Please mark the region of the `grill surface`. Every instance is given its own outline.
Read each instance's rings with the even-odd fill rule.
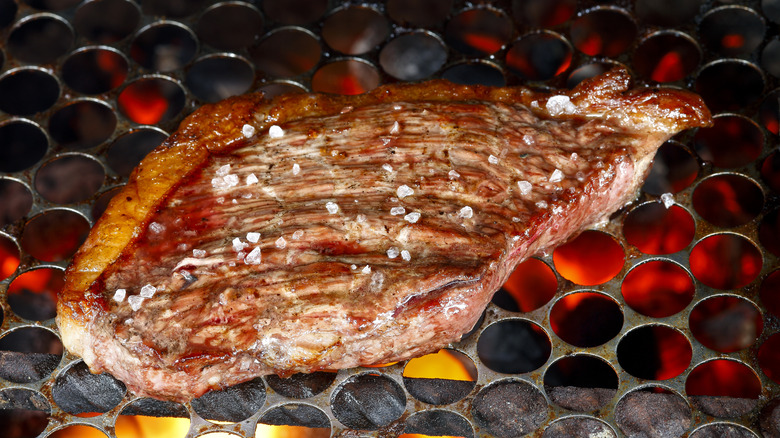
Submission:
[[[50,0],[0,0],[0,357],[0,428],[15,437],[62,436],[74,425],[93,426],[113,438],[124,414],[190,418],[189,438],[219,430],[253,438],[259,425],[301,425],[313,436],[396,436],[406,432],[438,436],[648,436],[653,437],[780,436],[780,268],[780,155],[776,148],[780,119],[780,39],[780,1],[614,1],[539,0],[480,2],[455,0],[336,2],[325,0],[206,1]],[[565,247],[524,264],[495,299],[472,334],[443,354],[465,377],[442,380],[419,370],[424,364],[415,360],[378,368],[259,379],[181,405],[134,398],[110,375],[92,376],[81,361],[63,352],[53,320],[55,296],[69,258],[137,162],[174,130],[178,122],[200,104],[256,89],[271,94],[306,90],[359,94],[382,83],[444,77],[455,82],[566,87],[615,63],[631,67],[639,84],[685,87],[701,93],[716,116],[715,127],[679,135],[664,146],[639,199],[599,230],[589,231]]]

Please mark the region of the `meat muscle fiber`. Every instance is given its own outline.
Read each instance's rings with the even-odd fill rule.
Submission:
[[[549,250],[633,200],[658,146],[678,131],[711,123],[710,114],[698,96],[680,90],[630,88],[628,72],[616,69],[567,91],[544,93],[524,89],[453,85],[444,81],[386,86],[360,96],[287,95],[266,102],[258,95],[241,96],[201,108],[183,121],[178,131],[142,161],[96,225],[69,267],[58,305],[57,321],[66,349],[83,358],[93,372],[109,371],[136,394],[180,401],[259,376],[344,368],[402,360],[436,351],[472,328],[493,295],[519,262],[543,250]]]

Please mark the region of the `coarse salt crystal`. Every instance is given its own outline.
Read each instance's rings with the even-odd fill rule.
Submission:
[[[451,179],[455,179],[460,177],[460,174],[456,171],[454,170],[450,170],[448,173],[448,175]]]
[[[392,134],[395,134],[399,132],[400,128],[399,122],[395,121],[390,130],[391,135]]]
[[[261,250],[259,247],[255,247],[244,259],[245,264],[260,264],[261,262]]]
[[[246,185],[256,184],[260,181],[254,173],[250,173],[246,178]]]
[[[287,241],[283,238],[285,237],[279,237],[275,242],[275,246],[280,249],[284,249],[286,247],[287,243]]]
[[[397,247],[392,247],[388,249],[386,253],[387,253],[388,258],[393,259],[395,259],[400,253]]]
[[[576,161],[578,158],[578,154],[576,152],[572,152],[572,153],[570,157],[570,158],[572,161]]]
[[[458,211],[458,216],[465,219],[471,218],[473,215],[473,210],[470,206],[466,206],[462,208]]]
[[[673,195],[670,193],[665,193],[660,196],[660,198],[664,205],[667,209],[674,205],[675,201]]]
[[[132,310],[134,311],[138,311],[141,307],[142,303],[144,300],[144,298],[140,296],[134,295],[129,297],[128,298],[128,302],[130,305]]]
[[[403,260],[408,261],[410,261],[411,257],[410,253],[406,250],[402,250],[401,252],[401,256]]]
[[[272,138],[279,138],[283,136],[284,132],[282,128],[277,125],[273,125],[269,128],[268,133],[268,135]]]
[[[566,114],[572,114],[576,113],[577,109],[575,105],[571,101],[569,97],[564,95],[557,95],[549,98],[546,104],[546,108],[550,115],[555,116]]]
[[[362,223],[366,222],[367,219],[365,215],[363,214],[359,214],[356,216],[356,220],[358,223]]]
[[[563,178],[563,173],[559,169],[555,169],[549,178],[549,182],[556,183],[556,182],[560,182]]]
[[[527,195],[531,192],[532,188],[532,184],[530,182],[526,181],[518,181],[517,184],[520,191],[521,195]]]
[[[534,143],[534,138],[533,136],[529,134],[525,134],[524,136],[523,134],[522,140],[528,145],[533,145]]]
[[[242,242],[239,237],[238,239],[237,237],[232,240],[232,247],[235,252],[239,252],[248,247],[250,245],[249,244]]]
[[[227,187],[233,187],[238,185],[239,181],[239,180],[238,176],[234,174],[230,174],[223,177],[223,179]]]
[[[396,193],[399,198],[403,199],[404,197],[412,195],[414,193],[413,189],[406,185],[402,185],[397,189]]]
[[[371,273],[371,267],[369,265],[365,265],[362,269],[361,271],[363,274],[367,274]]]
[[[405,215],[404,218],[407,222],[414,223],[415,223],[420,219],[421,215],[421,213],[417,212],[412,212],[410,213]]]
[[[297,175],[300,173],[301,169],[299,164],[298,163],[294,163],[292,167],[292,171],[293,175]]]
[[[212,186],[213,187],[217,189],[223,189],[228,187],[223,177],[214,177],[216,178],[212,178],[211,182]]]
[[[201,249],[193,249],[192,252],[193,256],[196,257],[202,257],[206,256],[206,251]]]
[[[355,270],[357,269],[357,265],[353,264],[350,266],[351,270]]]
[[[326,207],[327,211],[331,214],[336,214],[339,210],[339,206],[334,202],[330,201],[326,203]]]
[[[155,222],[151,222],[149,225],[149,229],[153,232],[158,234],[163,232],[165,230],[165,226],[159,223]]]
[[[154,295],[157,290],[157,288],[149,284],[147,284],[142,287],[140,291],[140,296],[146,298],[150,298]]]
[[[125,299],[126,295],[126,289],[117,289],[113,297],[113,300],[117,302],[121,302]]]
[[[393,169],[391,165],[386,163],[382,165],[382,169],[388,172],[393,172]]]
[[[261,237],[261,233],[257,232],[248,232],[246,235],[246,240],[252,243],[257,243]]]
[[[548,207],[548,206],[547,202],[543,201],[539,201],[535,204],[538,208],[543,209]]]
[[[516,223],[519,222],[520,222],[520,218],[516,217],[512,217],[512,221]]]
[[[499,160],[497,159],[499,158],[491,154],[488,158],[489,163],[493,164],[497,164]]]
[[[552,208],[552,213],[556,215],[561,213],[563,211],[563,207],[561,206],[556,206]]]
[[[231,166],[230,164],[226,164],[217,169],[216,174],[218,176],[222,177],[230,173]]]
[[[246,124],[244,124],[242,128],[242,134],[243,134],[245,138],[249,138],[253,136],[255,134],[256,130],[253,126]]]
[[[303,235],[303,231],[301,230],[296,230],[292,235],[292,239],[296,240],[300,239]]]
[[[391,215],[400,215],[405,213],[405,209],[403,206],[400,206],[396,207],[392,207],[390,211]]]

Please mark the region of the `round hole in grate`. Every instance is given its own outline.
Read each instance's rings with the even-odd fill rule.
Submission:
[[[571,22],[570,33],[573,44],[580,51],[590,56],[602,56],[615,57],[626,51],[633,43],[637,35],[637,27],[629,13],[622,9],[609,6],[592,8],[582,13]]]
[[[92,204],[91,215],[93,222],[97,221],[102,215],[105,211],[110,201],[122,188],[122,186],[118,187],[115,187],[104,192],[100,194],[97,198]]]
[[[780,434],[780,398],[774,398],[767,403],[761,411],[759,417],[759,422],[760,430],[765,438],[777,438]]]
[[[669,260],[652,260],[635,266],[626,276],[621,284],[621,291],[627,305],[640,314],[656,318],[668,317],[681,311],[689,305],[693,299],[695,292],[695,286],[693,280],[685,269],[676,263]]]
[[[751,301],[732,295],[712,296],[701,301],[694,307],[689,316],[689,325],[694,338],[706,347],[722,353],[730,353],[750,347],[759,337],[763,329],[763,321],[760,310]]]
[[[524,79],[535,81],[542,81],[550,79],[561,74],[568,69],[571,63],[573,52],[572,46],[562,35],[549,31],[540,31],[522,36],[511,45],[506,54],[505,61],[508,68],[514,73]]]
[[[700,216],[712,224],[722,227],[735,227],[749,222],[759,215],[763,207],[764,197],[760,186],[748,177],[736,174],[722,174],[711,176],[700,182],[693,193],[692,200],[693,207]]]
[[[679,375],[688,368],[692,358],[692,347],[687,338],[680,332],[672,327],[661,325],[644,325],[630,331],[622,337],[618,344],[616,352],[618,361],[625,371],[638,378],[652,380],[665,380],[673,378]]]
[[[780,77],[780,38],[776,37],[770,39],[761,51],[761,66],[769,73],[775,77]],[[775,127],[774,133],[777,134],[777,127]]]
[[[0,233],[0,280],[3,280],[11,276],[18,268],[20,264],[20,250],[16,243],[10,236]]]
[[[311,23],[317,20],[327,11],[328,5],[327,0],[267,0],[263,2],[264,12],[273,20],[288,25],[303,25]]]
[[[142,11],[144,15],[151,16],[157,16],[181,18],[194,14],[204,9],[211,4],[214,0],[146,0],[142,2]]]
[[[108,436],[103,432],[95,427],[80,424],[68,426],[56,430],[46,438],[70,438],[74,437],[85,438],[108,438]]]
[[[492,383],[484,387],[473,399],[471,413],[477,425],[499,438],[522,436],[538,429],[548,417],[548,404],[542,392],[534,386],[524,381],[515,379],[504,379]]]
[[[762,344],[758,350],[757,357],[758,364],[763,373],[774,382],[780,384],[780,333],[775,333],[767,338]]]
[[[150,152],[162,143],[168,136],[167,132],[155,127],[142,127],[125,133],[114,141],[107,152],[106,160],[110,168],[119,175],[124,177],[129,176],[132,171],[139,162]]]
[[[141,124],[155,124],[167,122],[178,116],[185,104],[185,92],[178,83],[166,77],[143,77],[134,81],[124,88],[117,98],[118,108],[123,115],[132,121]]]
[[[185,80],[185,84],[196,97],[206,102],[216,102],[228,97],[245,93],[251,86],[254,80],[254,71],[252,65],[242,58],[233,55],[221,54],[205,56],[199,59],[188,69]]]
[[[20,388],[0,390],[0,398],[5,408],[0,410],[0,428],[6,433],[13,431],[13,438],[35,438],[47,427],[51,410],[50,404],[43,395],[36,391]]]
[[[65,84],[75,91],[85,94],[92,95],[104,93],[114,89],[123,83],[128,73],[128,61],[121,53],[112,48],[102,46],[98,47],[88,47],[74,51],[62,64],[62,77]]]
[[[124,385],[108,373],[94,374],[90,372],[87,366],[82,360],[73,363],[58,375],[52,387],[52,399],[63,411],[76,415],[108,412],[121,402],[125,394],[126,389]]]
[[[481,61],[466,61],[454,64],[445,68],[441,75],[442,78],[457,84],[471,85],[502,86],[506,86],[506,80],[501,68],[489,62]]]
[[[549,425],[544,431],[541,438],[575,438],[584,437],[617,438],[617,436],[612,428],[606,423],[595,418],[582,416],[572,416],[556,420]]]
[[[542,327],[530,321],[519,319],[505,319],[489,325],[480,335],[477,344],[477,353],[482,364],[493,370],[501,373],[514,374],[528,373],[537,369],[544,365],[551,355],[552,347],[549,337]]]
[[[698,13],[703,0],[658,1],[656,0],[638,0],[635,5],[635,11],[639,20],[651,24],[656,24],[664,26],[674,26],[685,23],[691,22]]]
[[[207,420],[214,421],[240,422],[250,417],[263,406],[266,396],[265,386],[262,379],[258,378],[220,390],[213,390],[191,401],[192,407],[196,413]]]
[[[0,28],[6,27],[13,22],[18,8],[17,3],[13,0],[2,0],[0,3]]]
[[[93,42],[101,44],[110,44],[121,40],[134,31],[140,20],[140,12],[138,8],[132,1],[124,0],[97,0],[84,3],[77,9],[73,20],[73,24],[78,33]]]
[[[274,391],[286,397],[298,399],[302,399],[312,397],[326,390],[336,379],[336,372],[318,371],[320,372],[292,374],[290,377],[284,378],[274,375],[270,375],[266,376],[266,382]]]
[[[572,17],[576,10],[576,0],[512,0],[512,7],[513,18],[520,23],[532,27],[540,27],[549,28],[557,26],[567,21]]]
[[[662,202],[647,202],[631,210],[624,220],[623,232],[627,242],[646,254],[658,255],[663,254],[671,254],[683,250],[693,241],[695,233],[695,221],[689,212],[676,204],[667,208]]]
[[[52,202],[61,204],[76,203],[89,199],[96,194],[102,185],[105,178],[105,172],[101,164],[91,156],[78,154],[69,154],[54,158],[41,166],[35,175],[34,186],[37,192],[44,198]]]
[[[734,5],[714,8],[706,13],[699,24],[699,35],[703,43],[710,49],[724,56],[738,56],[748,54],[754,51],[763,41],[766,28],[764,20],[757,12],[747,7]]]
[[[595,62],[580,66],[573,70],[568,77],[566,84],[568,88],[572,89],[581,82],[587,79],[589,79],[602,74],[621,64],[610,62]]]
[[[698,162],[687,148],[677,141],[667,141],[661,146],[656,154],[651,170],[642,188],[644,192],[655,195],[660,195],[666,193],[678,193],[692,184],[698,176],[699,166]]]
[[[33,8],[41,10],[58,11],[70,8],[74,6],[80,2],[80,0],[22,0],[27,4]]]
[[[0,172],[17,172],[28,168],[38,162],[45,154],[48,148],[48,139],[42,129],[36,124],[30,121],[21,119],[12,119],[0,124]]]
[[[31,320],[42,321],[56,317],[57,294],[64,284],[64,273],[61,268],[49,267],[30,269],[16,277],[9,285],[7,291],[7,301],[13,312],[20,317]]]
[[[766,129],[772,133],[777,135],[780,131],[780,89],[776,89],[767,94],[759,108],[758,118]]]
[[[775,316],[780,317],[780,269],[776,269],[764,278],[761,285],[759,295],[761,300],[768,312],[769,312]]]
[[[518,312],[530,312],[543,306],[553,298],[558,288],[557,278],[551,268],[544,262],[535,258],[530,258],[517,266],[504,285],[493,297],[493,303],[506,310]]]
[[[242,2],[223,2],[215,5],[207,9],[201,16],[196,27],[196,31],[202,42],[221,50],[239,50],[252,44],[261,37],[264,25],[263,16],[255,6]]]
[[[262,92],[267,100],[283,94],[292,93],[303,93],[308,90],[301,84],[291,81],[275,81],[273,82],[266,83],[258,88],[258,91]]]
[[[731,114],[721,114],[714,117],[714,123],[711,127],[699,129],[693,139],[693,146],[700,157],[705,161],[712,162],[716,167],[730,168],[743,166],[752,162],[757,159],[763,147],[764,136],[759,126],[751,120],[743,116]]]
[[[52,75],[44,70],[36,68],[20,68],[5,73],[0,78],[0,110],[13,115],[31,115],[48,109],[56,102],[60,94],[60,86],[58,80]]]
[[[780,192],[780,154],[778,151],[774,151],[764,159],[760,169],[762,178],[771,189],[776,192]]]
[[[759,241],[763,247],[776,256],[780,256],[780,208],[771,211],[765,215],[758,227],[758,235]]]
[[[86,238],[90,228],[90,223],[80,214],[70,209],[50,209],[39,214],[30,219],[24,228],[20,241],[23,250],[37,259],[46,262],[52,262],[64,260],[73,255]]]
[[[29,188],[22,182],[11,178],[0,178],[0,228],[14,223],[24,218],[30,210],[33,204],[32,194]],[[0,272],[0,280],[4,278]]]
[[[386,7],[388,15],[395,21],[403,26],[435,27],[441,24],[450,13],[453,5],[453,0],[388,0]]]
[[[415,413],[405,420],[404,434],[400,435],[399,438],[418,438],[422,435],[428,437],[449,437],[472,438],[474,435],[473,429],[467,419],[456,413],[444,410],[426,410]]]
[[[74,41],[74,33],[67,21],[53,14],[45,13],[28,16],[18,22],[13,28],[7,39],[7,48],[10,54],[21,61],[37,64],[45,64],[52,63],[69,50]]]
[[[512,36],[513,32],[512,22],[502,11],[486,8],[476,8],[463,11],[451,18],[447,24],[444,34],[445,39],[450,47],[467,56],[486,56],[494,54],[507,44]]]
[[[258,422],[255,437],[274,436],[296,436],[318,438],[326,438],[330,436],[331,424],[327,416],[322,410],[310,405],[299,403],[290,403],[272,408],[265,412]],[[297,436],[294,432],[298,432]]]
[[[102,143],[112,135],[117,124],[116,115],[110,106],[104,102],[92,99],[81,99],[72,102],[58,109],[49,119],[49,132],[52,138],[62,147],[73,150],[80,150],[92,148]]]
[[[580,235],[555,249],[553,253],[553,261],[557,272],[563,277],[577,284],[588,286],[605,283],[613,278],[622,270],[625,260],[625,254],[619,243],[610,235],[599,231],[587,230]]]
[[[642,388],[629,392],[618,402],[615,408],[615,420],[618,427],[627,436],[636,437],[643,436],[671,438],[681,436],[692,426],[692,415],[691,408],[681,396],[664,388],[652,386]]]
[[[169,72],[180,68],[188,64],[194,57],[198,48],[198,41],[194,33],[183,25],[173,22],[158,22],[143,28],[135,37],[130,48],[130,55],[138,64],[147,69],[162,72]]]
[[[551,401],[566,409],[581,412],[593,411],[606,405],[616,395],[618,386],[618,377],[614,369],[602,358],[595,356],[579,354],[562,357],[550,365],[544,373],[544,389]]]
[[[325,64],[316,71],[312,79],[312,91],[319,92],[352,95],[364,93],[373,89],[380,85],[381,81],[380,74],[376,67],[365,61],[358,59],[342,59]]]
[[[63,345],[57,335],[50,331],[39,327],[22,327],[5,333],[0,341],[0,377],[6,380],[17,383],[26,383],[45,379],[56,369],[63,355]]]
[[[269,33],[255,45],[249,49],[249,53],[257,68],[266,74],[274,77],[287,78],[297,76],[307,72],[316,66],[322,55],[320,44],[316,36],[306,29],[295,27],[285,27],[276,29]]]
[[[177,403],[146,398],[142,398],[131,403],[124,407],[115,421],[115,428],[116,438],[136,438],[145,431],[165,431],[165,438],[184,438],[190,426],[189,413],[185,407]]]
[[[690,438],[719,438],[723,437],[734,438],[758,438],[755,434],[745,427],[739,425],[727,423],[716,423],[705,425],[694,431],[690,436]]]
[[[731,359],[714,359],[697,365],[689,374],[686,380],[685,389],[692,405],[697,409],[709,415],[720,417],[737,417],[748,413],[756,407],[762,390],[761,382],[755,372],[745,364]]]
[[[376,10],[369,7],[355,6],[347,6],[332,13],[323,23],[322,36],[327,45],[333,49],[347,55],[359,55],[371,51],[384,41],[390,35],[390,28],[386,18]]]
[[[608,296],[597,292],[576,292],[564,296],[557,300],[550,311],[550,327],[564,341],[572,345],[585,348],[597,346],[607,342],[618,334],[623,326],[624,318],[623,314],[618,303]]]
[[[747,239],[741,235],[730,233],[724,233],[707,236],[697,243],[691,251],[689,259],[691,272],[698,280],[708,286],[719,289],[734,289],[744,287],[757,277],[763,264],[761,252]]]
[[[390,75],[401,80],[412,81],[426,78],[437,72],[445,63],[447,59],[447,52],[445,44],[435,34],[424,31],[417,31],[397,36],[385,45],[380,52],[379,62],[383,70]]]
[[[727,59],[710,62],[700,70],[695,81],[695,91],[701,95],[707,105],[713,112],[724,111],[737,111],[753,105],[762,97],[765,83],[763,74],[759,68],[747,61],[736,59]]]
[[[375,373],[365,373],[350,377],[335,389],[331,398],[331,408],[334,415],[340,422],[350,428],[357,429],[375,430],[388,425],[402,416],[406,409],[406,396],[404,391],[398,383],[386,376]]]
[[[449,404],[464,398],[475,387],[477,378],[477,369],[473,362],[466,354],[453,350],[443,349],[438,352],[410,360],[406,365],[403,372],[403,382],[408,392],[417,399],[430,404],[439,405]]]
[[[695,71],[702,59],[701,49],[695,40],[685,33],[669,30],[654,32],[642,41],[634,52],[633,63],[634,67],[638,74],[647,79],[662,83],[678,81],[683,79]]]

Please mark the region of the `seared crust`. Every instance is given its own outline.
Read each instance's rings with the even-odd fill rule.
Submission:
[[[263,133],[272,125],[280,125],[306,118],[339,114],[346,107],[362,107],[378,103],[415,102],[489,101],[525,105],[541,118],[595,118],[611,120],[614,125],[635,131],[648,131],[649,143],[659,143],[678,131],[711,123],[711,116],[699,97],[686,91],[674,90],[629,89],[629,75],[624,69],[615,69],[568,92],[552,93],[534,92],[526,88],[496,88],[454,85],[445,81],[385,86],[360,96],[302,95],[286,95],[266,102],[260,94],[244,95],[202,107],[183,121],[178,131],[145,158],[132,174],[126,186],[115,196],[67,270],[65,285],[59,296],[57,320],[66,348],[73,353],[83,356],[89,365],[93,360],[95,352],[90,349],[90,323],[110,308],[104,293],[92,287],[104,271],[121,256],[146,229],[151,218],[173,190],[187,177],[202,168],[212,155],[226,153],[240,146],[244,138],[242,127],[247,123]],[[552,96],[567,96],[573,105],[561,109],[547,103]],[[646,153],[638,168],[647,168],[653,153]]]

